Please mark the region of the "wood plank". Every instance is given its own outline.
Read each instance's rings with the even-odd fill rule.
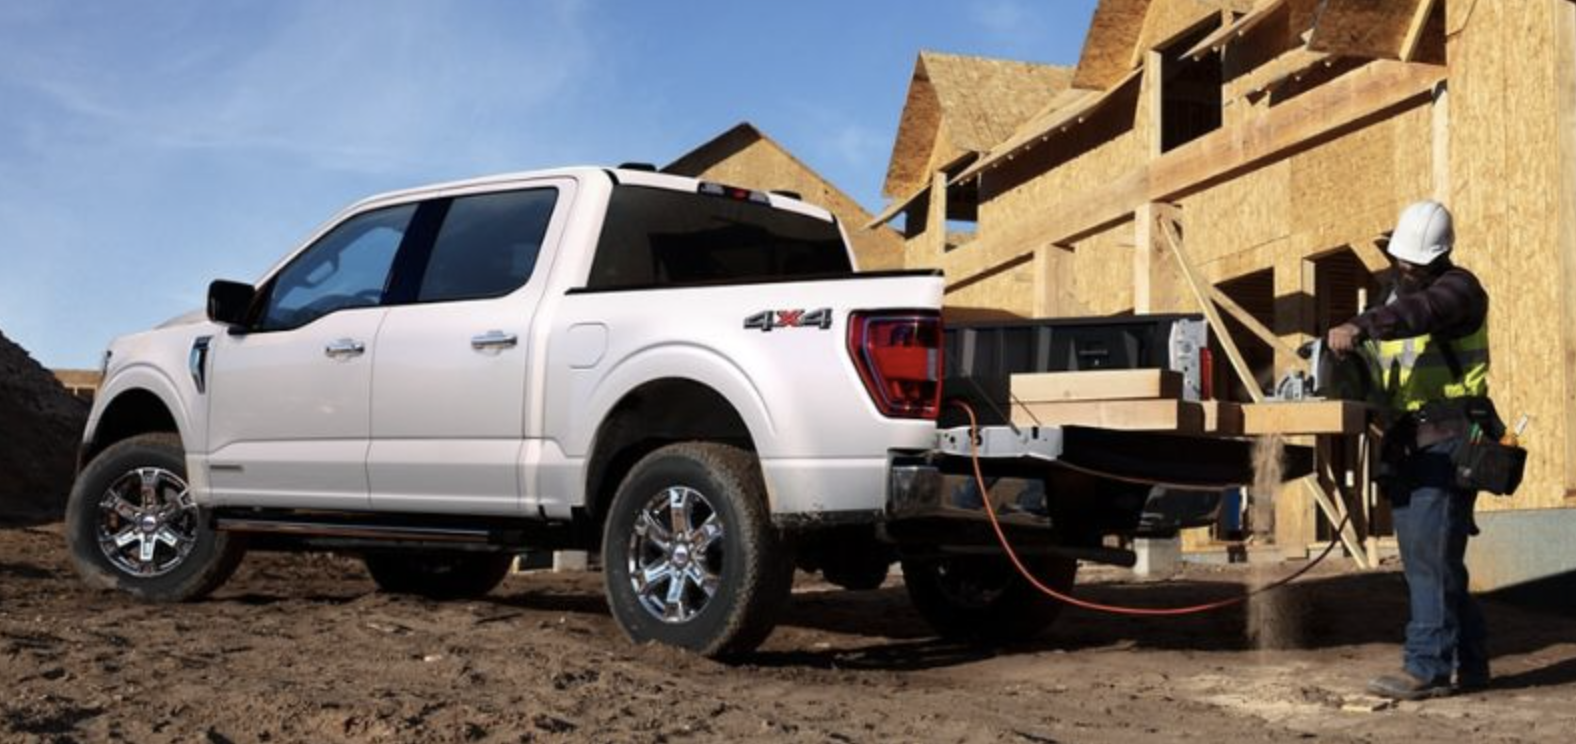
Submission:
[[[1267,63],[1256,68],[1233,83],[1236,88],[1246,94],[1259,94],[1277,86],[1289,79],[1295,78],[1312,69],[1328,65],[1334,58],[1327,53],[1309,50],[1305,48],[1299,48],[1288,52]]]
[[[1082,401],[1029,403],[1012,405],[1012,421],[1020,426],[1046,426],[1057,425],[1084,426],[1127,431],[1153,431],[1199,433],[1203,431],[1203,408],[1197,403],[1172,400],[1130,400],[1126,401]]]
[[[1244,435],[1312,435],[1316,434],[1335,435],[1355,435],[1366,431],[1369,409],[1364,403],[1353,401],[1308,401],[1304,402],[1272,402],[1242,405],[1243,431]]]
[[[1223,309],[1246,328],[1251,333],[1270,346],[1272,350],[1295,366],[1305,371],[1310,369],[1309,362],[1301,358],[1295,349],[1285,342],[1271,330],[1217,287],[1211,284],[1206,287],[1211,298]]]
[[[1014,399],[1022,403],[1151,399],[1181,399],[1182,375],[1176,371],[1155,369],[1126,369],[1024,374],[1016,374],[1011,377],[1010,386]]]
[[[1558,131],[1559,180],[1556,204],[1558,226],[1556,236],[1563,287],[1576,286],[1576,86],[1566,84],[1557,86],[1556,114]],[[1565,383],[1557,413],[1565,418],[1562,479],[1566,504],[1576,497],[1576,296],[1567,291],[1561,293],[1561,319],[1558,336],[1561,345],[1559,353]],[[1567,5],[1555,9],[1556,74],[1566,81],[1576,79],[1576,10]]]
[[[1200,403],[1204,417],[1203,428],[1206,433],[1222,436],[1243,436],[1243,418],[1241,404],[1222,401],[1205,401]]]

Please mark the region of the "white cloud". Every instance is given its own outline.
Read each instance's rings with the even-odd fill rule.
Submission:
[[[1003,36],[1014,36],[1022,32],[1024,25],[1031,19],[1031,14],[1019,0],[977,0],[968,6],[973,20],[988,31]]]

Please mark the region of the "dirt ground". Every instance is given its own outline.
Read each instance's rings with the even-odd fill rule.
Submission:
[[[208,602],[155,607],[84,589],[67,566],[58,527],[0,531],[0,741],[268,742],[544,742],[571,741],[1035,742],[1322,741],[1572,741],[1576,736],[1576,625],[1570,618],[1489,602],[1498,685],[1482,694],[1390,707],[1359,693],[1364,679],[1395,668],[1405,612],[1401,578],[1393,571],[1356,575],[1331,565],[1284,596],[1302,620],[1285,635],[1282,647],[1258,650],[1246,639],[1243,610],[1177,620],[1120,619],[1073,609],[1035,646],[984,651],[937,642],[910,608],[898,580],[875,592],[842,592],[806,577],[778,630],[756,656],[732,666],[626,642],[606,612],[598,574],[514,575],[487,600],[439,603],[377,595],[357,561],[327,556],[251,554],[235,579]],[[1231,596],[1254,578],[1249,568],[1196,568],[1163,583],[1136,583],[1124,571],[1087,571],[1078,591],[1099,601],[1164,605]]]

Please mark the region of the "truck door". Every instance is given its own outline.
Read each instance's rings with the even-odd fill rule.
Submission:
[[[378,510],[484,514],[517,514],[525,480],[520,468],[527,411],[527,382],[532,360],[530,329],[548,274],[543,247],[555,239],[572,187],[571,181],[557,180],[511,190],[454,195],[441,206],[445,211],[426,259],[413,304],[391,308],[381,327],[372,376],[372,440],[367,462],[373,508]]]
[[[217,335],[211,343],[209,459],[211,492],[220,503],[276,507],[365,509],[369,501],[365,460],[368,445],[374,339],[388,309],[383,304],[395,260],[417,206],[403,205],[362,213],[345,220],[303,251],[261,288],[258,315],[243,332]]]

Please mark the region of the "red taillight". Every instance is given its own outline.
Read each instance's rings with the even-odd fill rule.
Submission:
[[[1213,350],[1204,347],[1200,352],[1199,364],[1201,383],[1201,400],[1214,400],[1214,365]]]
[[[940,407],[942,371],[942,324],[939,315],[915,313],[893,314],[869,314],[855,313],[850,316],[848,343],[850,353],[864,385],[882,414],[890,417],[936,419]]]

